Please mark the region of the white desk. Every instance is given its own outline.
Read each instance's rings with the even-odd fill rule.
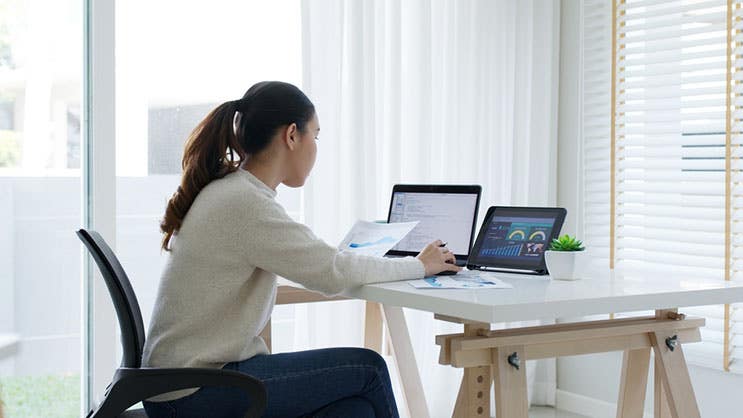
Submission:
[[[463,323],[465,333],[439,336],[436,341],[441,347],[440,363],[464,368],[465,372],[454,413],[455,417],[486,417],[490,409],[489,389],[493,380],[496,387],[496,409],[498,418],[527,418],[524,360],[528,359],[621,350],[625,352],[617,416],[623,418],[642,417],[651,348],[656,353],[656,418],[699,418],[699,413],[683,355],[682,343],[700,341],[699,328],[705,324],[703,319],[685,318],[676,314],[679,307],[743,302],[743,284],[690,278],[629,275],[623,276],[609,272],[578,281],[552,281],[537,277],[502,274],[497,276],[514,285],[513,289],[450,290],[434,289],[416,289],[404,282],[369,285],[347,291],[344,296],[382,303],[396,355],[409,363],[414,356],[400,306],[432,312],[440,319]],[[490,323],[572,317],[654,309],[655,316],[636,319],[615,319],[490,332]],[[416,418],[426,416],[427,411],[417,370],[409,370],[401,376],[412,389],[406,389],[406,396],[412,415]]]
[[[743,302],[743,283],[735,284],[731,282],[694,280],[680,277],[667,277],[630,275],[624,276],[608,272],[602,277],[596,274],[595,278],[572,281],[550,280],[543,277],[500,273],[493,273],[497,277],[513,285],[514,289],[479,289],[475,290],[455,289],[416,289],[406,282],[397,282],[369,285],[354,289],[344,293],[348,297],[381,303],[387,305],[406,307],[486,323],[492,323],[561,318],[635,311]]]

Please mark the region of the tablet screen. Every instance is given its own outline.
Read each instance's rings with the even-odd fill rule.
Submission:
[[[480,266],[513,268],[535,270],[540,269],[543,264],[543,254],[547,250],[552,239],[558,235],[564,218],[564,210],[557,208],[491,208],[481,229],[471,255],[469,264],[476,264]]]

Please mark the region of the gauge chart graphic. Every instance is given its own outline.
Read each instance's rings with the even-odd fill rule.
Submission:
[[[526,234],[525,230],[521,229],[512,229],[509,233],[507,238],[510,240],[523,240],[526,238]]]
[[[519,241],[525,241],[529,235],[529,231],[533,230],[533,223],[513,222],[510,227],[507,237],[508,240]]]
[[[532,241],[545,241],[547,238],[546,234],[544,230],[535,230],[537,231],[532,231],[530,235],[529,236],[529,240]]]

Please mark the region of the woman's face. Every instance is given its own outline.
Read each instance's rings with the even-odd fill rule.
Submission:
[[[305,126],[304,131],[296,130],[297,139],[295,148],[289,155],[289,172],[287,177],[283,183],[290,187],[300,187],[304,184],[312,169],[316,160],[317,148],[316,142],[319,134],[319,123],[316,113]]]

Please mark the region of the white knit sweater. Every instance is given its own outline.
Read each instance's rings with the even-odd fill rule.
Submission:
[[[308,227],[292,220],[274,199],[277,193],[247,171],[241,169],[209,184],[199,193],[188,212],[179,231],[171,240],[171,249],[161,279],[143,354],[143,367],[197,367],[220,368],[230,362],[244,360],[269,351],[259,335],[270,317],[275,301],[277,275],[328,295],[337,294],[344,289],[369,283],[419,278],[424,276],[424,266],[416,258],[382,259],[342,252],[317,238]],[[194,393],[196,388],[154,397],[153,401],[173,400]]]

